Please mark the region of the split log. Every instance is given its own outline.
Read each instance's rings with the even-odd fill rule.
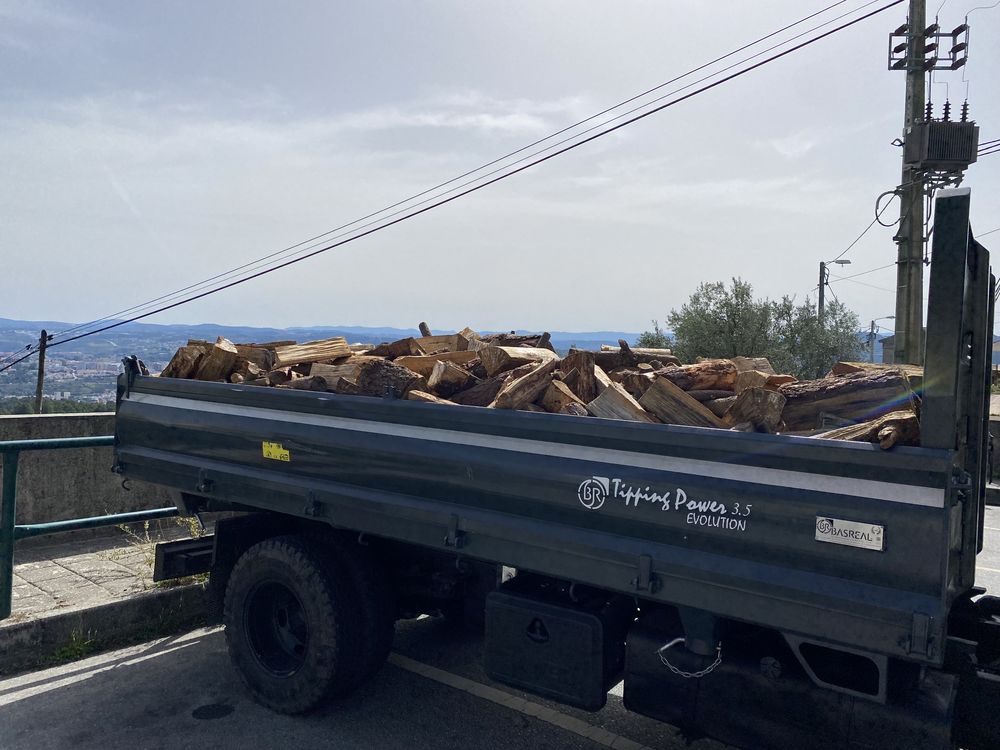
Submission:
[[[566,414],[576,416],[590,416],[584,404],[570,403],[564,406],[559,412],[561,414]]]
[[[459,334],[448,334],[450,335],[426,336],[416,339],[416,346],[426,355],[431,355],[443,352],[451,352],[460,351],[462,346],[468,348],[468,340]]]
[[[738,371],[733,390],[737,395],[750,388],[760,388],[766,385],[771,375],[765,372],[757,370],[745,370]]]
[[[363,364],[357,378],[357,384],[360,395],[364,395],[382,397],[386,396],[398,398],[404,397],[409,390],[428,390],[426,379],[412,371],[386,360],[377,359]]]
[[[539,413],[545,413],[545,410],[539,406],[533,403],[527,403],[518,408],[518,410]]]
[[[314,391],[327,391],[329,387],[326,379],[321,376],[317,375],[294,379],[279,387],[301,390]]]
[[[238,355],[236,346],[230,341],[220,336],[210,351],[199,361],[196,378],[200,380],[212,381],[227,380],[235,367]]]
[[[515,347],[542,348],[551,348],[547,346],[540,346],[538,342],[546,340],[546,333],[536,334],[518,334],[514,331],[507,333],[496,333],[484,335],[478,338],[485,344],[494,346]]]
[[[475,384],[478,380],[466,370],[450,362],[444,361],[438,361],[434,366],[427,381],[429,389],[438,396],[446,398]]]
[[[313,363],[309,365],[308,375],[319,375],[325,377],[329,382],[333,382],[336,378],[344,378],[356,382],[363,366],[371,362],[384,361],[382,358],[365,355],[354,355],[340,363],[334,364]]]
[[[665,357],[669,359],[673,357],[672,350],[668,348],[631,347],[630,347],[630,351],[634,354],[639,355],[644,355],[652,357]],[[603,344],[600,350],[603,352],[609,351],[614,352],[620,351],[621,347]]]
[[[564,381],[553,380],[543,393],[538,403],[548,412],[556,413],[561,412],[568,404],[576,404],[583,408],[585,413],[585,405],[576,395]]]
[[[551,376],[559,364],[558,359],[553,358],[548,361],[536,366],[529,372],[515,379],[511,380],[502,387],[491,406],[500,409],[517,409],[535,400],[546,388],[551,381]]]
[[[749,357],[737,356],[730,360],[739,372],[754,370],[763,372],[772,375],[777,374],[767,358],[763,357]]]
[[[292,379],[292,374],[290,368],[284,368],[269,372],[265,377],[272,386],[282,385],[288,382]]]
[[[399,357],[411,355],[416,356],[422,356],[426,353],[417,345],[416,340],[412,336],[392,342],[383,342],[369,350],[367,353],[372,356],[383,357],[392,360]]]
[[[598,396],[604,392],[613,382],[604,370],[600,367],[595,365],[594,370],[594,379],[595,389]]]
[[[238,372],[233,372],[229,378],[229,382],[235,384],[240,384],[244,383],[245,379],[243,375]]]
[[[362,395],[357,384],[353,381],[343,377],[338,377],[328,383],[328,390],[341,395]]]
[[[558,356],[550,350],[537,348],[496,346],[488,346],[478,351],[478,355],[487,373],[491,377],[528,363],[554,361],[558,363]]]
[[[405,367],[425,377],[429,377],[437,361],[446,361],[461,365],[466,364],[477,358],[476,352],[470,351],[453,351],[449,352],[441,352],[434,355],[404,356],[394,359],[395,363]]]
[[[282,367],[292,365],[324,361],[352,355],[350,349],[344,337],[334,337],[328,339],[287,346],[279,346],[274,349],[276,356],[276,365]]]
[[[726,413],[723,419],[726,424],[735,425],[746,422],[751,423],[756,430],[775,434],[782,419],[782,411],[785,405],[785,397],[781,393],[763,388],[749,388],[738,395],[732,405]]]
[[[735,365],[728,360],[707,360],[701,363],[672,368],[668,367],[658,371],[656,375],[666,378],[679,387],[686,391],[695,390],[732,390],[735,385],[738,372]]]
[[[906,375],[897,368],[872,372],[860,372],[782,385],[778,391],[787,398],[782,417],[788,430],[803,430],[819,426],[820,414],[827,412],[843,419],[860,420],[870,420],[897,410],[916,411],[915,397],[911,389]]]
[[[534,363],[529,363],[513,370],[482,381],[468,389],[457,394],[450,399],[454,403],[464,405],[486,407],[492,403],[503,386],[512,379],[520,377],[534,369]]]
[[[690,396],[703,403],[717,399],[727,398],[733,396],[733,391],[725,390],[693,390],[685,392]]]
[[[883,450],[896,445],[920,446],[920,428],[919,419],[913,411],[894,411],[873,420],[832,430],[814,435],[814,437],[821,438],[869,442],[878,443]]]
[[[263,371],[268,371],[274,368],[276,363],[276,356],[274,351],[268,348],[249,345],[243,345],[237,344],[236,346],[239,356],[251,362]]]
[[[644,410],[640,404],[619,384],[610,382],[603,392],[586,406],[588,413],[596,417],[652,423],[658,423],[658,419]]]
[[[237,382],[233,380],[233,376],[240,375],[239,383],[257,379],[265,375],[265,371],[252,361],[238,357],[232,373],[230,377],[230,382]]]
[[[571,350],[561,363],[561,367],[566,373],[574,370],[578,371],[578,378],[575,383],[566,382],[580,399],[585,404],[593,400],[599,394],[595,380],[595,360],[593,352],[578,350]]]
[[[579,387],[580,377],[580,371],[574,368],[567,372],[557,371],[557,379],[567,385],[580,401],[585,403],[583,399],[578,396],[577,391]]]
[[[730,408],[736,402],[736,396],[731,395],[727,397],[710,400],[704,402],[705,407],[714,414],[719,417],[723,417]]]
[[[781,385],[797,382],[797,378],[795,376],[784,374],[780,374],[778,375],[772,375],[768,377],[765,387],[772,389],[779,389]]]
[[[626,341],[620,339],[618,351],[605,351],[595,352],[595,363],[607,371],[623,367],[634,367],[643,362],[647,363],[658,361],[664,365],[679,365],[680,361],[672,355],[659,353],[655,354],[639,354],[628,345]]]
[[[438,397],[428,392],[417,390],[409,390],[406,395],[406,399],[425,403],[429,403],[449,405],[455,405],[451,401]]]
[[[691,426],[720,428],[724,426],[722,421],[701,403],[668,380],[657,377],[639,400],[639,405],[656,416],[661,421],[665,423]]]
[[[636,398],[641,397],[648,389],[656,377],[650,372],[637,369],[625,369],[609,373],[608,376],[613,382],[618,382],[631,394]]]
[[[200,361],[205,355],[205,351],[200,345],[190,345],[179,347],[167,365],[160,374],[160,377],[190,378],[198,371]]]

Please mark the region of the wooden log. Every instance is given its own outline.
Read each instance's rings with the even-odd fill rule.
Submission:
[[[639,354],[634,350],[623,340],[619,340],[619,347],[617,351],[605,351],[595,352],[595,363],[607,371],[623,367],[634,367],[641,363],[649,363],[653,361],[658,361],[664,365],[680,365],[679,359],[669,354]]]
[[[630,351],[637,355],[644,355],[652,357],[665,357],[669,359],[673,357],[672,350],[668,348],[631,347],[630,347]],[[614,352],[620,351],[621,347],[604,344],[600,349],[603,352],[609,351]]]
[[[610,382],[603,392],[596,398],[585,406],[590,415],[603,418],[636,421],[651,423],[658,423],[658,419],[644,410],[640,404],[619,384]]]
[[[239,375],[240,379],[238,382],[244,382],[256,379],[264,376],[265,371],[252,361],[238,357],[232,373],[230,377],[230,382],[237,382],[233,380],[233,376]]]
[[[438,361],[433,368],[430,375],[427,379],[429,389],[438,396],[446,398],[475,384],[478,380],[466,370],[453,363],[445,361]]]
[[[409,390],[406,395],[406,399],[425,403],[429,403],[449,405],[455,405],[451,401],[438,397],[428,392],[417,390]]]
[[[571,350],[567,356],[561,361],[561,369],[566,372],[570,372],[574,370],[578,371],[578,378],[575,383],[567,383],[584,404],[588,403],[598,396],[599,392],[595,380],[595,358],[593,352],[581,350]]]
[[[200,380],[212,381],[221,380],[227,380],[235,367],[238,355],[236,346],[230,341],[220,336],[216,341],[212,348],[199,362],[196,378]]]
[[[352,355],[346,340],[342,337],[334,337],[328,339],[309,342],[288,346],[275,347],[276,365],[282,367],[297,364],[311,363],[334,359]]]
[[[416,340],[412,336],[392,342],[384,342],[370,349],[367,353],[368,355],[382,357],[392,360],[399,357],[411,355],[416,356],[422,356],[426,353],[417,345]]]
[[[766,382],[765,387],[773,390],[778,389],[783,385],[791,383],[797,382],[797,378],[795,376],[784,374],[770,375]]]
[[[911,389],[918,393],[922,388],[923,382],[923,367],[910,364],[894,364],[859,362],[837,362],[832,369],[830,375],[843,375],[861,372],[875,373],[896,370],[903,372],[907,378]]]
[[[383,358],[364,355],[354,355],[337,364],[311,363],[308,367],[308,375],[321,375],[331,382],[340,377],[356,382],[363,366],[370,362],[377,361],[384,361]]]
[[[477,358],[477,352],[465,351],[441,352],[435,355],[407,356],[400,357],[394,360],[395,363],[405,367],[425,377],[429,377],[437,361],[446,361],[461,365],[466,364]]]
[[[668,367],[656,372],[658,376],[666,378],[676,385],[684,390],[732,390],[735,385],[738,372],[734,364],[728,360],[707,360],[700,363],[672,368]]]
[[[270,385],[275,386],[282,385],[288,382],[292,379],[292,374],[290,368],[283,368],[268,372],[266,376],[265,376]]]
[[[811,381],[802,381],[781,386],[778,391],[787,398],[782,417],[788,430],[803,430],[819,426],[820,415],[825,412],[843,419],[858,421],[870,420],[897,410],[916,411],[915,398],[905,374],[897,368],[871,372],[856,372],[841,376],[833,376]]]
[[[545,349],[523,347],[489,346],[478,351],[478,356],[490,377],[515,368],[528,363],[539,362],[558,361],[558,356],[552,351]]]
[[[665,423],[691,426],[723,428],[723,422],[700,402],[690,396],[683,390],[664,378],[656,378],[639,400],[639,405]]]
[[[270,387],[272,385],[266,377],[262,377],[254,380],[246,381],[246,385],[266,387]]]
[[[294,340],[280,340],[267,342],[245,344],[244,346],[247,346],[260,348],[275,349],[278,347],[295,345],[298,343]]]
[[[590,416],[585,405],[573,403],[568,403],[559,412],[560,414],[564,414],[576,416]]]
[[[544,346],[539,347],[539,342],[545,340],[545,334],[520,334],[513,331],[509,333],[500,333],[488,334],[480,337],[480,340],[487,345],[510,347],[549,348]]]
[[[723,417],[736,400],[736,396],[732,395],[727,397],[710,400],[703,402],[706,408],[718,417]]]
[[[512,379],[520,377],[534,369],[535,363],[529,363],[511,371],[483,380],[470,388],[454,395],[450,400],[454,403],[462,405],[486,407],[492,403],[503,386]]]
[[[545,413],[544,409],[537,405],[529,402],[517,408],[519,409],[517,410],[524,411],[540,413]]]
[[[598,396],[603,393],[606,388],[610,386],[613,382],[603,368],[595,365],[594,370],[594,385]]]
[[[725,423],[731,426],[747,422],[751,423],[756,430],[771,433],[776,433],[782,419],[782,411],[785,404],[785,398],[781,393],[760,387],[745,390],[735,397],[735,401],[726,413],[723,419]]]
[[[553,413],[559,413],[569,404],[577,404],[585,409],[585,405],[576,395],[564,381],[553,380],[544,391],[538,402],[546,411]]]
[[[747,357],[737,356],[730,360],[739,372],[749,371],[754,370],[763,372],[772,375],[777,375],[768,359],[764,357]]]
[[[859,441],[878,443],[884,450],[896,445],[920,446],[920,428],[919,419],[914,412],[907,410],[891,412],[872,420],[816,434],[814,437],[820,438]]]
[[[357,384],[360,395],[403,398],[410,389],[428,391],[426,379],[414,372],[384,359],[375,359],[364,364],[357,376]]]
[[[416,339],[416,346],[426,355],[430,355],[445,352],[461,351],[460,347],[468,347],[468,340],[459,334],[448,334],[450,335],[426,336]]]
[[[559,361],[556,357],[535,366],[532,370],[517,378],[512,379],[505,384],[498,393],[491,407],[501,409],[518,409],[535,400],[546,388],[552,380],[552,374],[558,366]]]
[[[362,395],[356,382],[343,377],[337,377],[332,381],[328,381],[328,390],[341,395]]]
[[[240,384],[244,383],[245,379],[243,375],[238,372],[233,372],[229,378],[229,382],[235,384]]]
[[[239,356],[253,363],[262,371],[268,371],[275,368],[276,360],[276,356],[274,350],[263,347],[236,344],[236,346]]]
[[[160,374],[160,377],[167,377],[188,379],[192,377],[198,370],[200,361],[205,355],[205,351],[200,345],[189,345],[178,348],[169,362]]]
[[[765,372],[757,370],[745,370],[738,371],[733,390],[737,395],[750,388],[760,388],[766,385],[771,375]]]
[[[609,373],[608,376],[612,381],[620,383],[633,397],[638,398],[647,391],[656,377],[650,372],[637,369],[624,369]]]
[[[733,396],[733,391],[725,390],[693,390],[685,392],[690,396],[703,403],[712,400],[726,398]]]
[[[428,337],[432,336],[432,332],[430,328],[426,322],[420,322],[418,326],[419,331],[422,337]]]
[[[567,385],[575,395],[579,398],[581,402],[586,403],[583,399],[579,397],[578,393],[580,378],[580,371],[574,368],[567,372],[557,371],[558,379]]]
[[[328,391],[328,382],[323,376],[316,375],[307,377],[297,378],[289,381],[280,387],[300,390],[315,391]]]

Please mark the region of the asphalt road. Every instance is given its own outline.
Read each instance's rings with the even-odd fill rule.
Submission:
[[[439,619],[399,623],[394,652],[385,668],[357,693],[307,717],[279,716],[253,703],[230,665],[221,630],[207,629],[112,652],[62,666],[0,681],[0,747],[4,750],[86,750],[139,750],[158,748],[352,748],[463,750],[471,748],[581,750],[661,748],[669,750],[689,747],[673,728],[626,712],[613,692],[604,711],[593,714],[566,708],[490,682],[481,670],[482,637],[459,632]],[[724,746],[703,739],[690,746],[695,750],[719,750]]]

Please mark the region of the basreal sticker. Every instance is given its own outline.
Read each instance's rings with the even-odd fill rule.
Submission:
[[[883,552],[884,550],[885,533],[882,525],[838,519],[822,516],[816,516],[815,539],[818,541]]]

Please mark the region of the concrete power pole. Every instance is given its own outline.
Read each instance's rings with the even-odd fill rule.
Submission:
[[[895,349],[895,363],[919,364],[922,360],[924,223],[924,176],[921,170],[907,166],[904,158],[900,191],[900,220],[898,233],[894,239],[898,244]],[[925,0],[909,0],[906,59],[906,81],[904,127],[904,140],[909,137],[912,124],[923,121],[926,96],[925,44],[926,13]]]

